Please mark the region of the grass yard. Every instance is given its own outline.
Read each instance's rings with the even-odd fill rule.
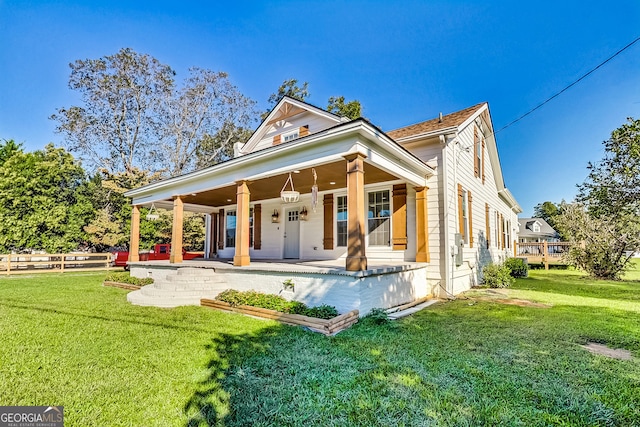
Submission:
[[[195,307],[161,309],[130,306],[126,301],[126,290],[99,286],[105,274],[58,275],[0,278],[0,405],[64,405],[66,426],[287,426],[467,426],[490,425],[640,426],[640,282],[591,282],[572,270],[535,271],[504,293],[474,290],[453,302],[443,302],[401,321],[380,325],[366,320],[337,336],[329,338],[272,322]],[[630,350],[635,358],[627,362],[589,353],[579,345],[592,341]],[[494,297],[536,300],[551,308],[523,307],[495,302]]]

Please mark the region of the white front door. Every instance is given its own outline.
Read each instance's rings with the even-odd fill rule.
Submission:
[[[284,244],[284,259],[299,259],[300,226],[299,219],[299,208],[285,209],[285,221]]]

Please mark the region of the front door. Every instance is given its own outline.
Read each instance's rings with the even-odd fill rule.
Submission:
[[[299,214],[298,208],[285,209],[285,221],[284,244],[284,259],[299,259],[299,239],[300,235]]]

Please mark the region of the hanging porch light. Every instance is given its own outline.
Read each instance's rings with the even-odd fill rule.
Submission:
[[[291,173],[289,175],[281,191],[281,200],[285,203],[296,203],[299,199],[300,193],[297,191],[295,191]],[[291,187],[291,190],[286,190],[288,183]]]
[[[153,202],[152,205],[147,215],[146,214],[146,219],[150,221],[154,221],[158,219],[159,217],[159,215],[157,209],[156,210],[155,206]],[[152,212],[156,211],[155,212],[155,213]]]

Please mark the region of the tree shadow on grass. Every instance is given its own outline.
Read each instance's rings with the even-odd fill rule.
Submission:
[[[270,346],[273,339],[283,333],[287,333],[288,326],[276,325],[261,330],[259,334],[248,333],[230,334],[220,334],[212,338],[210,343],[205,346],[209,359],[207,363],[207,377],[199,382],[195,391],[184,406],[183,410],[188,419],[185,427],[218,426],[224,426],[227,418],[232,413],[233,401],[237,396],[232,396],[231,392],[225,382],[230,370],[242,364],[242,361],[265,353]]]

